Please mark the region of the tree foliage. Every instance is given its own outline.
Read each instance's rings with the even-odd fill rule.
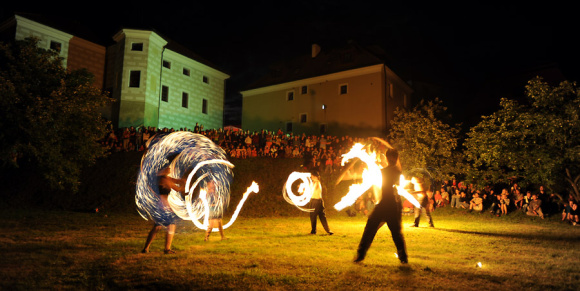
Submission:
[[[69,189],[76,192],[81,169],[106,154],[104,148],[97,142],[105,136],[107,122],[100,116],[99,109],[111,101],[101,90],[92,86],[93,76],[87,70],[67,71],[62,65],[62,60],[56,51],[38,48],[36,39],[30,38],[25,40],[8,43],[0,43],[0,160],[5,168],[20,168],[31,165],[42,174],[52,189]]]
[[[398,108],[396,109],[389,138],[398,150],[403,168],[404,170],[421,169],[429,169],[434,178],[439,180],[448,179],[458,172],[458,155],[456,151],[458,144],[459,130],[459,126],[452,126],[444,122],[447,117],[447,109],[439,98],[432,101],[422,100],[419,104],[410,111]]]
[[[562,82],[557,86],[551,86],[539,77],[529,81],[526,87],[526,102],[521,104],[513,100],[501,99],[500,103],[501,109],[489,116],[484,116],[482,121],[471,129],[465,142],[467,159],[472,163],[472,176],[493,183],[506,182],[510,179],[522,179],[522,184],[529,183],[546,186],[552,189],[561,189],[565,185],[566,169],[578,174],[580,157],[580,93],[575,83],[567,81]]]

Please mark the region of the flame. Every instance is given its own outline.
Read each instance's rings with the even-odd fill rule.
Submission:
[[[307,208],[303,208],[311,199],[314,189],[314,184],[311,178],[311,174],[303,172],[292,172],[289,176],[287,180],[283,189],[283,195],[285,200],[289,203],[294,205],[301,210],[307,212],[311,212],[315,209]],[[299,179],[303,181],[298,188],[299,195],[294,194],[292,190],[292,184]]]
[[[354,184],[349,187],[349,191],[334,207],[339,211],[354,204],[358,198],[372,187],[374,186],[380,189],[382,186],[382,181],[381,166],[378,164],[379,158],[375,152],[368,153],[362,144],[356,143],[348,153],[344,154],[341,164],[343,166],[349,159],[358,158],[367,165],[367,168],[362,171],[362,183]],[[406,180],[402,174],[399,181],[399,185],[394,185],[398,191],[398,194],[404,197],[417,207],[420,208],[420,204],[404,187],[411,183],[414,177],[410,180]],[[381,199],[377,199],[378,202]]]
[[[253,181],[250,187],[248,187],[246,192],[244,193],[242,198],[238,204],[234,213],[227,224],[223,226],[223,229],[227,229],[229,227],[234,223],[238,216],[240,211],[248,197],[252,193],[259,193],[259,187],[257,183]],[[206,230],[209,225],[209,221],[210,209],[207,199],[206,195],[207,193],[205,189],[201,189],[200,192],[199,197],[202,201],[204,206],[204,215],[203,224],[197,219],[192,219],[195,226],[202,230]],[[212,228],[212,232],[216,232],[220,229],[216,228]]]
[[[362,183],[358,184],[354,184],[349,187],[349,191],[334,207],[339,211],[351,205],[363,194],[373,186],[382,187],[382,180],[381,169],[377,162],[377,156],[375,152],[369,153],[367,152],[362,144],[356,143],[348,153],[344,154],[341,164],[344,165],[349,159],[358,158],[368,166],[362,173]]]
[[[421,208],[420,204],[415,197],[408,192],[405,188],[408,184],[415,182],[416,184],[417,180],[413,176],[411,180],[404,179],[406,178],[401,173],[399,181],[399,185],[394,185],[396,188],[399,195],[404,197],[417,208]]]

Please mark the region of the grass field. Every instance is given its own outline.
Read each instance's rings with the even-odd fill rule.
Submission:
[[[204,234],[189,222],[179,223],[173,245],[174,255],[163,255],[164,232],[158,235],[147,255],[140,253],[151,225],[135,213],[85,213],[77,212],[5,210],[0,213],[0,275],[0,290],[76,289],[93,290],[160,289],[187,290],[205,289],[302,290],[324,289],[337,290],[416,290],[433,289],[456,290],[577,290],[580,285],[580,228],[561,223],[555,218],[541,220],[516,213],[500,218],[484,214],[466,213],[453,209],[438,209],[434,214],[435,228],[409,228],[413,216],[403,216],[404,230],[409,256],[409,265],[401,265],[394,255],[395,249],[387,227],[380,230],[363,264],[351,263],[366,221],[364,216],[352,217],[330,211],[329,224],[336,235],[309,235],[309,221],[306,213],[292,217],[264,218],[248,218],[241,216],[226,233],[229,239],[221,241],[215,232],[207,243],[203,241]],[[475,266],[480,261],[483,267]]]

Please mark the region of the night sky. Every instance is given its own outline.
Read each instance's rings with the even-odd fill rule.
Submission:
[[[25,1],[2,5],[0,19],[4,20],[16,11],[60,16],[79,21],[93,30],[108,42],[121,27],[154,29],[170,37],[220,67],[232,77],[227,82],[227,106],[236,109],[242,104],[238,92],[252,80],[262,74],[266,64],[299,55],[309,54],[312,43],[319,43],[322,48],[343,45],[352,40],[361,45],[380,45],[394,61],[392,68],[406,80],[429,84],[439,89],[422,94],[421,98],[440,97],[449,108],[456,121],[469,125],[476,123],[481,115],[492,113],[497,107],[500,97],[515,97],[522,95],[525,82],[538,73],[550,80],[578,80],[580,62],[575,10],[568,5],[560,5],[554,1],[538,4],[479,4],[468,1],[458,5],[445,5],[435,1],[420,3],[412,1],[400,1],[393,3],[369,1],[308,1],[298,0],[287,3],[276,1],[241,1],[230,3],[219,1],[194,1],[171,5],[169,0],[144,6],[144,1],[117,1],[100,7],[87,9],[87,3],[78,2],[78,6],[63,12],[62,6],[46,1],[35,4]],[[226,124],[239,123],[239,111],[226,115]]]

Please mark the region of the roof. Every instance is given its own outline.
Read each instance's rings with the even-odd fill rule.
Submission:
[[[263,76],[248,86],[245,90],[249,90],[304,79],[355,69],[381,64],[385,64],[385,59],[378,54],[376,48],[372,51],[353,42],[349,42],[346,46],[325,50],[323,47],[320,52],[313,58],[311,54],[299,56],[295,58],[281,61],[270,66],[267,74]]]

